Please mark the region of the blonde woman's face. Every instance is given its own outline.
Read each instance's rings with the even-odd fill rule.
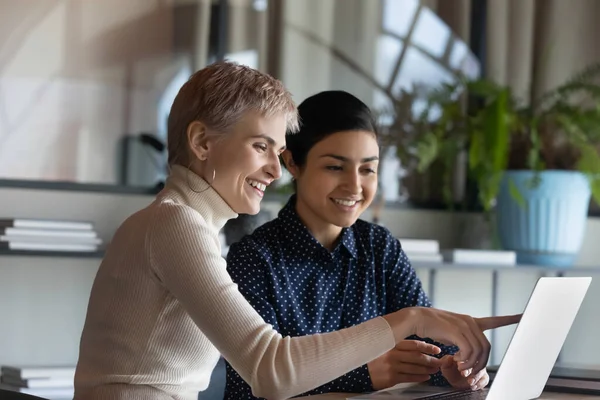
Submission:
[[[286,115],[278,115],[270,117],[265,117],[256,112],[248,112],[233,128],[225,137],[218,139],[212,144],[209,157],[209,163],[205,169],[205,178],[228,204],[234,211],[240,214],[257,214],[260,210],[260,204],[266,189],[273,181],[281,177],[281,168],[278,155],[285,149]]]

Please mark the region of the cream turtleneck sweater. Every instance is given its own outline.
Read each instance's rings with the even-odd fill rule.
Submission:
[[[357,326],[336,332],[294,338],[282,336],[265,323],[239,292],[226,271],[226,264],[221,255],[218,233],[227,220],[238,216],[227,204],[203,179],[181,166],[174,166],[164,189],[149,206],[128,218],[116,232],[94,281],[80,345],[80,351],[75,378],[75,400],[197,399],[197,394],[208,386],[211,373],[221,353],[250,385],[256,396],[272,399],[289,398],[321,385],[383,354],[395,345],[393,332],[385,319],[378,317]]]

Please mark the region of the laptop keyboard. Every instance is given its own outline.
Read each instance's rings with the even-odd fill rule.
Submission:
[[[457,399],[472,400],[484,400],[487,396],[488,389],[485,389],[476,391],[469,390],[455,391],[437,394],[424,397],[419,397],[418,400],[453,400]]]

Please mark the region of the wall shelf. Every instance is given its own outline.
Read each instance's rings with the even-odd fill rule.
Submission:
[[[523,264],[511,265],[485,264],[468,264],[440,262],[423,262],[415,261],[410,264],[415,268],[442,270],[463,269],[470,269],[476,271],[486,270],[495,271],[537,271],[547,273],[563,273],[567,272],[582,273],[600,273],[600,267],[581,267],[575,266],[573,267],[559,268],[535,265],[521,265]]]
[[[101,259],[104,255],[104,251],[88,252],[79,252],[57,251],[36,251],[14,250],[6,250],[2,249],[0,252],[0,256],[19,256],[34,257],[69,258],[96,258]]]

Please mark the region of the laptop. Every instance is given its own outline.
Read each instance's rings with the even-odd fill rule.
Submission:
[[[592,277],[544,277],[539,279],[530,297],[520,322],[516,329],[492,383],[488,388],[477,391],[436,388],[432,386],[420,385],[406,389],[389,389],[365,395],[352,397],[352,400],[373,400],[377,399],[400,400],[408,399],[431,400],[454,399],[477,400],[527,400],[539,398],[543,390],[589,287]]]

